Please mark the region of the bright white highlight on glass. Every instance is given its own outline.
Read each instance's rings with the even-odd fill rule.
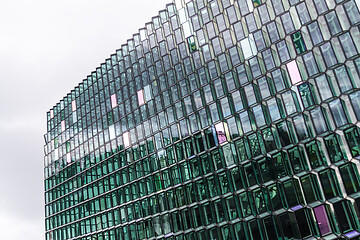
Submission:
[[[249,37],[244,39],[240,41],[242,52],[243,50],[244,58],[247,59],[257,54],[257,51],[255,43],[253,39],[252,33],[251,35],[250,33]]]
[[[61,130],[62,132],[65,131],[65,120],[61,121]]]
[[[70,153],[67,153],[66,156],[67,163],[71,163],[71,157]]]
[[[187,20],[185,9],[184,8],[178,11],[178,12],[180,20],[181,25],[182,24],[186,22]]]
[[[298,68],[297,64],[295,60],[292,61],[288,63],[287,64],[287,68],[293,85],[302,81]]]
[[[72,111],[76,111],[76,102],[74,99],[72,102]]]
[[[125,132],[124,134],[123,132],[123,139],[124,147],[126,148],[130,146],[130,136],[129,132]]]
[[[182,1],[180,0],[175,0],[175,5],[177,10],[178,10],[182,8]]]
[[[115,108],[117,105],[117,101],[116,94],[112,94],[114,95],[111,95],[111,102],[112,108]]]
[[[50,110],[50,118],[53,118],[54,116],[54,111],[52,110]]]
[[[110,140],[112,140],[116,138],[115,128],[114,124],[110,125],[109,128]]]
[[[145,103],[144,95],[143,90],[139,90],[137,93],[137,94],[139,105],[140,106],[144,105]]]
[[[144,29],[142,29],[138,32],[140,32],[140,35],[141,41],[145,41],[143,40],[147,39],[146,34],[146,30]]]
[[[251,0],[247,0],[248,7],[250,12],[253,12],[254,8],[253,5],[253,1]]]
[[[191,26],[189,22],[190,21],[186,21],[182,26],[183,26],[185,38],[187,38],[191,36],[192,35]]]

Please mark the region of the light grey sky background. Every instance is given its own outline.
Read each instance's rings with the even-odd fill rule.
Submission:
[[[39,240],[44,239],[44,231],[43,156],[44,134],[46,130],[46,112],[52,107],[106,59],[128,39],[162,10],[171,0],[66,0],[59,1],[47,0],[0,0],[0,239],[13,240]]]

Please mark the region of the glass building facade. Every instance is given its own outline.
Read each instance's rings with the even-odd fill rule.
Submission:
[[[360,0],[176,0],[151,21],[47,113],[47,132],[45,136],[45,162],[46,240],[75,239],[89,240],[98,239],[177,239],[345,239],[358,238],[360,234],[360,50]]]

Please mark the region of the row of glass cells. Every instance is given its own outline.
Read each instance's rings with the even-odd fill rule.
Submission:
[[[316,134],[328,134],[332,127],[328,122],[342,123],[335,126],[338,127],[345,127],[349,124],[347,110],[349,108],[342,104],[340,100],[335,100],[338,104],[337,108],[331,107],[333,116],[335,116],[335,120],[331,120],[324,108],[316,108],[310,112],[313,119],[313,124],[309,119],[309,115],[295,115],[291,122],[289,118],[285,121],[279,121],[271,127],[264,127],[256,133],[249,134],[249,130],[245,131],[248,134],[245,139],[248,146],[245,150],[251,149],[251,153],[247,156],[241,158],[246,159],[270,152],[300,141],[307,141]],[[189,152],[185,157],[189,157],[197,153],[201,153],[204,149],[209,148],[217,141],[216,135],[221,136],[221,133],[215,133],[215,137],[212,129],[208,129],[202,133],[197,133],[190,138],[184,139],[186,148]],[[155,148],[160,151],[163,147],[167,147],[179,140],[179,128],[182,132],[186,131],[191,132],[183,126],[187,126],[186,122],[180,128],[176,124],[164,129],[155,135]],[[254,118],[254,116],[244,112],[238,116],[232,117],[225,122],[229,129],[230,139],[237,138],[244,129],[238,126],[248,126],[250,130],[254,124],[249,120]],[[329,152],[329,157],[331,162],[335,162],[342,158],[340,146],[342,146],[341,141],[339,146],[339,136],[337,134],[325,137],[325,146],[338,146],[335,151]],[[352,103],[354,103],[353,110],[359,119],[359,91],[349,95]],[[149,152],[146,151],[146,145],[144,141],[140,146],[141,155],[144,156],[154,151],[154,146],[150,145],[154,143],[150,137],[148,143]],[[52,187],[51,183],[54,178],[50,178],[46,183],[46,190]],[[177,161],[183,160],[184,154],[176,156]],[[253,121],[259,122],[262,119],[258,116]],[[201,141],[206,138],[205,148],[203,143],[197,141]],[[158,125],[152,124],[153,128]],[[244,151],[241,155],[247,154]],[[152,118],[152,123],[156,122]],[[190,123],[192,130],[194,127]],[[111,148],[106,150],[110,152]],[[197,126],[196,130],[200,129]]]
[[[290,212],[281,212],[276,216],[265,215],[261,218],[249,218],[246,222],[240,221],[229,222],[224,220],[235,214],[233,209],[226,213],[222,212],[225,208],[230,207],[237,208],[234,206],[229,206],[228,204],[234,203],[229,196],[226,203],[224,199],[219,199],[212,202],[207,202],[200,206],[195,206],[189,209],[167,212],[166,214],[131,223],[117,228],[112,228],[107,231],[77,239],[141,239],[157,237],[169,239],[283,239],[301,239],[309,237],[319,237],[332,231],[337,234],[346,231],[345,236],[351,238],[359,235],[358,231],[350,231],[358,225],[358,216],[354,215],[354,207],[359,208],[359,199],[356,199],[354,205],[348,200],[339,201],[329,205],[319,205],[312,209],[306,208],[300,208]],[[54,239],[62,239],[71,238],[78,235],[98,231],[102,229],[110,227],[119,222],[116,211],[110,211],[93,218],[89,218],[53,232],[51,234]],[[328,237],[337,237],[333,234]]]
[[[166,148],[162,155],[155,156],[152,142],[148,144],[149,153],[145,145],[139,148],[120,152],[114,159],[95,166],[87,159],[85,163],[88,169],[80,174],[80,163],[72,166],[59,173],[54,183],[50,180],[46,180],[46,188],[52,188],[46,194],[46,202],[52,202],[84,185],[95,181],[103,176],[115,171],[110,178],[116,179],[117,185],[125,184],[139,179],[160,170],[164,170],[164,179],[171,180],[174,185],[189,180],[190,173],[194,174],[193,178],[237,164],[245,167],[246,178],[251,179],[251,170],[246,169],[258,169],[262,176],[256,179],[263,179],[262,183],[289,175],[296,174],[306,170],[316,169],[321,166],[332,164],[340,165],[349,155],[355,157],[359,156],[359,131],[355,126],[345,130],[345,141],[349,144],[343,144],[342,138],[336,134],[325,135],[323,139],[310,141],[298,146],[291,145],[280,152],[273,149],[272,153],[265,157],[266,147],[275,146],[275,138],[273,144],[257,142],[257,138],[239,138],[232,143],[223,145],[219,148],[215,148],[215,141],[211,132],[205,137],[200,133],[193,138],[188,138],[183,142],[179,142],[173,147]],[[255,156],[256,164],[252,166],[249,161]],[[257,181],[247,180],[250,184],[243,185],[250,187]],[[179,168],[184,176],[179,178]],[[211,147],[211,151],[204,152]],[[127,178],[120,177],[122,175],[127,176]],[[269,174],[272,170],[276,172]],[[184,158],[189,160],[184,162]]]
[[[349,34],[350,33],[346,33],[342,39],[341,37],[341,43],[344,45],[343,48],[345,52],[343,53],[347,56],[345,57],[350,57],[354,55],[355,52],[356,54],[355,46]],[[316,67],[316,64],[312,55],[312,53],[308,53],[306,59],[308,59],[309,60],[305,60],[305,56],[304,57],[304,61],[307,67],[307,69],[313,69],[311,73],[309,75],[315,74],[317,70],[319,65],[321,65],[320,62],[322,62],[320,58],[317,63],[318,64]],[[139,118],[144,113],[140,113],[135,117],[135,121],[133,115],[131,114],[127,116],[127,119],[122,119],[121,124],[123,131],[127,128],[127,123],[129,123],[129,128],[131,128],[134,124],[134,120],[136,125],[139,121],[138,119],[137,121],[137,117]],[[267,70],[271,70],[271,65],[275,66],[274,63],[273,57],[270,55],[272,55],[267,49],[266,52],[263,52],[263,57]],[[341,90],[344,91],[348,90],[351,86],[351,78],[351,77],[342,78],[345,80],[341,80],[340,85]],[[257,45],[260,51],[265,47],[265,43],[263,39],[261,31],[260,32],[260,38],[255,37],[255,41]],[[256,69],[258,69],[254,71],[259,71],[259,70],[258,61],[256,58],[253,58],[248,61],[252,70]],[[301,34],[299,35],[298,33],[295,37],[295,32],[293,35],[293,39],[301,39],[295,41],[295,46],[300,45],[298,44],[302,45],[304,41],[301,36]],[[333,59],[336,61],[332,61],[332,66],[337,63],[336,57],[337,59],[341,55],[337,54],[337,56],[331,54],[331,58],[327,57],[329,56],[328,54],[324,52],[324,59]],[[224,62],[219,59],[220,67],[221,70],[222,68],[222,71],[226,71],[229,67],[224,65],[227,65],[226,61]],[[239,56],[237,52],[239,51],[235,48],[231,48],[229,53],[230,57],[233,56]],[[124,95],[126,99],[127,94],[127,90],[126,92],[120,92],[120,94],[117,94],[119,99],[118,98],[118,102],[122,102],[123,100],[122,96]],[[57,115],[57,120],[60,116],[62,118],[60,119],[65,119],[65,117],[67,115],[68,111],[61,111],[59,115]],[[107,79],[108,78],[110,79],[108,80],[114,79],[110,71],[108,75],[110,76],[105,79],[106,74],[105,76],[104,74],[103,79],[104,80],[106,85]],[[347,3],[348,7],[347,8],[349,12],[351,12],[355,11],[356,7],[355,8],[349,7],[353,5]],[[66,122],[66,126],[67,126],[74,124],[70,121],[74,118],[66,118],[67,120]],[[306,96],[306,91],[310,91],[307,89],[309,88],[307,85],[301,88],[305,92],[302,96]],[[157,66],[156,68],[158,73],[156,74],[160,75],[165,70],[160,67],[160,71]],[[123,108],[121,104],[119,107],[120,119],[122,115],[123,117],[122,111],[123,113]],[[235,64],[240,61],[232,58],[231,59],[232,64]],[[89,119],[90,115],[89,113],[86,119],[90,121],[84,126],[89,126],[91,120]],[[92,105],[92,109],[95,109],[94,105],[95,106],[99,104],[96,100]],[[85,109],[89,109],[89,106],[85,107],[87,108],[83,107],[82,111],[83,115],[85,115]],[[252,89],[252,85],[251,84],[247,86],[244,87],[247,89]],[[97,117],[101,116],[100,111],[102,112],[103,110],[98,109],[98,113]],[[245,74],[245,79],[244,76],[241,76],[241,81],[243,81],[247,79]],[[340,72],[344,72],[343,66],[342,68],[338,68],[339,73]],[[216,54],[211,48],[210,51],[210,55]],[[214,62],[210,62],[209,65],[209,69],[215,69],[210,65]],[[126,84],[125,86],[122,86],[122,90],[125,91],[127,88]],[[337,52],[338,53],[342,52],[341,47],[340,49],[336,48]],[[109,90],[105,88],[105,95],[107,91],[108,92],[113,92],[114,90],[106,91]],[[187,59],[189,61],[190,65],[188,65],[191,69],[191,59]],[[125,114],[130,112],[131,110],[130,108],[127,112],[125,107]],[[166,95],[165,97],[166,91],[163,96],[164,97],[164,101],[166,102]],[[289,57],[286,57],[286,58],[281,61],[285,61],[289,59]],[[352,22],[356,21],[356,19],[350,18]],[[171,55],[173,56],[172,57],[179,55],[176,53]],[[294,52],[291,46],[290,52],[292,53]],[[285,55],[283,54],[283,53],[279,52],[279,56]],[[275,53],[275,60],[279,58]],[[256,77],[258,73],[253,73],[254,77]],[[237,38],[240,39],[244,38],[244,36],[241,36]],[[288,53],[284,54],[288,56],[289,56],[288,51],[288,50],[285,51]],[[132,103],[136,103],[137,101],[133,99]],[[130,107],[132,105],[130,104],[125,104],[125,105]],[[132,90],[131,89],[135,89],[134,87],[130,87],[130,92]],[[130,83],[136,83],[131,81],[130,80],[129,86],[131,85]],[[136,84],[137,87],[141,86],[141,84]],[[106,104],[107,102],[108,108],[109,108],[109,103],[107,100]],[[324,46],[324,49],[332,49],[328,47],[325,48]],[[86,104],[90,104],[92,102],[91,101],[86,103]],[[202,59],[202,55],[199,55],[200,59]],[[92,92],[90,90],[90,96],[92,96]],[[119,115],[115,113],[115,118]],[[85,119],[84,117],[83,121],[83,125],[84,125]],[[250,104],[253,100],[254,99],[250,99]],[[178,98],[177,96],[174,100],[176,101]],[[253,98],[254,98],[254,96],[250,96],[248,97]],[[114,69],[114,73],[118,71]],[[143,81],[144,85],[147,81]],[[155,81],[154,80],[153,85],[157,82]],[[87,96],[87,94],[86,93],[85,96],[85,100]],[[111,110],[111,108],[107,109],[107,111]],[[102,92],[103,91],[100,91],[100,97]],[[92,117],[97,116],[92,114]],[[105,123],[104,127],[106,128],[107,127]],[[99,79],[99,84],[101,81],[101,79]],[[99,85],[100,89],[103,87]],[[152,102],[148,104],[151,106]],[[183,81],[185,84],[186,85],[186,81]],[[352,15],[350,14],[349,16],[353,16],[353,13]],[[118,73],[114,74],[118,76]],[[182,87],[181,89],[187,89]],[[138,106],[132,106],[135,108]],[[79,117],[82,114],[78,114]],[[178,78],[181,77],[182,76],[178,76]],[[122,81],[123,83],[127,81]],[[144,117],[146,118],[146,113]],[[81,121],[79,123],[81,126]],[[266,56],[271,56],[269,57],[271,58],[267,57]],[[193,82],[197,82],[195,81],[190,81]],[[121,90],[119,89],[118,93]],[[87,110],[86,110],[87,113],[89,111]],[[58,129],[59,129],[60,132],[60,126]],[[312,36],[311,34],[308,36]],[[300,43],[296,42],[300,41]],[[185,69],[186,71],[186,67],[185,65]],[[161,78],[160,76],[160,80],[161,82]],[[149,78],[145,78],[143,79],[147,79]],[[309,98],[311,99],[311,95]],[[95,110],[93,110],[94,112],[95,114]],[[258,46],[262,46],[263,47],[260,47]],[[194,58],[196,59],[195,55]],[[346,76],[346,73],[342,73],[345,74]],[[287,49],[287,47],[284,48]],[[304,50],[305,49],[301,50],[304,51]],[[239,55],[242,56],[242,54]],[[206,58],[205,61],[207,61]],[[201,62],[205,60],[200,61]],[[281,84],[281,83],[282,82],[278,83]],[[154,87],[157,88],[157,86]],[[335,89],[337,89],[336,86]],[[134,94],[134,93],[135,92],[131,93]],[[102,99],[101,96],[100,99]],[[99,128],[101,128],[100,125]],[[186,66],[186,61],[185,64]],[[115,88],[116,90],[116,85]],[[118,109],[114,110],[115,111]],[[50,122],[52,121],[51,119]],[[72,149],[74,148],[73,146]]]
[[[341,49],[340,45],[337,45],[332,47],[335,43],[331,44],[327,41],[326,46],[322,45],[321,49],[324,49],[323,53],[325,57],[324,58],[327,63],[328,61],[332,62],[332,64],[326,67],[331,67],[335,64],[337,63],[337,59],[342,55],[346,54],[346,57],[350,57],[356,54],[356,49],[353,41],[349,33],[344,33],[346,34],[341,35],[340,40],[341,44],[343,44],[343,50]],[[100,84],[98,88],[102,89],[102,86],[101,81],[104,80],[104,84],[107,85],[108,83],[106,82],[113,80],[113,72],[117,78],[118,77],[119,77],[118,69],[117,69],[116,65],[120,64],[119,63],[114,66],[114,68],[107,72],[108,74],[104,75],[98,79],[97,83]],[[131,81],[127,84],[129,84],[130,89],[128,90],[127,86],[123,86],[122,88],[123,94],[118,94],[119,100],[118,102],[123,102],[123,99],[127,99],[128,97],[128,91],[133,91],[131,94],[135,94],[134,89],[141,87],[142,84],[140,82],[135,86],[132,87],[136,81]],[[302,50],[298,50],[302,53],[305,49],[306,51],[306,46],[300,46],[304,44],[305,44],[300,32],[299,32],[292,34],[295,46],[297,51],[299,46]],[[267,45],[264,40],[263,37],[263,33],[260,31],[256,31],[260,34],[254,34],[254,40],[260,51],[264,50]],[[278,48],[279,54],[277,55],[281,56],[285,56],[283,55],[289,56],[289,51],[287,48],[291,47],[290,51],[292,54],[290,55],[294,55],[292,50],[293,50],[291,46],[287,42],[281,41],[281,45],[284,45],[284,47]],[[265,64],[267,68],[272,68],[270,67],[274,64],[271,55],[272,54],[271,51],[267,50],[262,53],[263,55],[262,57],[266,63],[267,62],[270,61],[269,64]],[[50,120],[51,123],[56,122],[59,124],[62,119],[63,121],[64,115],[67,116],[71,115],[66,111],[62,114],[60,110],[59,112],[60,114],[55,116],[55,117],[54,121]],[[235,48],[229,48],[230,57],[238,55],[236,50],[238,50]],[[323,31],[324,32],[328,32],[330,30],[328,29],[320,31],[319,32],[320,36],[320,40],[315,45],[320,44],[318,43],[323,43],[324,39],[321,35]],[[352,6],[349,2],[347,5],[349,5],[348,10],[350,12],[354,12],[356,8],[356,6]],[[215,55],[219,55],[211,48],[209,51],[210,56]],[[171,54],[172,59],[173,58],[178,58],[179,53],[175,51],[175,54]],[[308,61],[312,61],[314,60],[310,60],[313,58],[311,53],[309,54],[310,55],[304,58],[309,59]],[[187,59],[185,59],[185,66],[186,64],[187,66],[186,61],[189,61],[189,65],[191,68],[191,59]],[[332,15],[334,15],[333,19],[337,19],[335,11],[331,11]],[[233,59],[232,59],[231,63],[235,64],[240,60]],[[239,41],[244,38],[243,34],[242,36],[236,38]],[[335,52],[331,49],[335,47],[337,55],[333,54],[333,52]],[[164,72],[160,65],[160,71],[157,71],[160,73]],[[224,46],[219,48],[221,48],[221,53],[224,52]],[[308,70],[313,69],[318,67],[314,66],[313,67],[309,67]],[[357,19],[352,19],[351,17],[352,22],[356,23]],[[256,59],[251,59],[253,60],[249,60],[250,63],[255,61],[256,63]],[[229,45],[234,45],[233,41],[232,39],[230,44],[229,42]],[[290,59],[288,57],[281,62],[283,62]],[[340,28],[341,30],[341,26],[336,25],[337,29]],[[206,59],[203,59],[203,61],[207,62],[210,60]],[[225,68],[220,68],[223,70],[221,71],[226,71],[226,66]],[[217,48],[216,45],[212,44],[213,48]],[[87,95],[86,93],[85,100],[86,101],[88,100]],[[308,35],[310,38],[314,35],[310,34]],[[64,101],[63,104],[59,104],[59,107],[64,105]],[[336,23],[339,24],[339,20],[336,20]],[[330,54],[331,58],[326,58]],[[127,82],[122,80],[123,84]],[[303,2],[302,4],[298,4],[303,6],[304,4]],[[201,58],[202,56],[200,53],[199,57]],[[105,90],[105,94],[106,94],[107,90],[106,88]],[[100,93],[100,97],[102,93],[102,91],[101,90]],[[80,98],[76,100],[80,102]],[[54,125],[55,124],[51,124],[52,126],[53,129]],[[186,58],[186,54],[181,58],[185,57]],[[178,63],[178,60],[173,61]],[[317,63],[321,66],[323,64]],[[241,32],[245,32],[242,29]],[[121,70],[123,67],[121,69],[121,64],[120,66],[119,66]],[[126,71],[124,70],[120,71],[121,72]],[[126,75],[124,75],[124,78],[126,78]],[[148,77],[144,78],[148,80]],[[121,89],[115,89],[118,91]],[[275,42],[278,40],[280,39],[276,39]],[[355,32],[351,34],[356,34]],[[331,54],[329,53],[328,53],[330,50]],[[344,51],[343,54],[340,53]],[[270,58],[266,56],[268,56],[269,54]],[[284,49],[285,50],[281,50],[279,49]],[[263,5],[261,6],[265,6],[267,5]],[[316,23],[318,22],[314,22],[312,23]],[[356,29],[352,30],[356,31]],[[255,36],[259,35],[259,37]],[[214,42],[218,42],[220,41],[216,41]],[[150,58],[152,59],[151,55]],[[135,68],[136,70],[136,67],[132,67]],[[57,108],[53,109],[56,110]],[[307,10],[304,11],[307,12]],[[242,56],[242,54],[239,55]],[[309,74],[312,75],[312,73]],[[333,38],[332,41],[334,40]],[[323,61],[318,61],[321,62]],[[162,74],[157,74],[160,75]],[[110,110],[112,109],[107,109]]]
[[[286,171],[287,166],[282,166],[281,158],[287,157],[283,154],[275,154],[274,159],[266,159],[255,162],[246,162],[238,167],[232,167],[226,171],[222,168],[213,176],[212,171],[222,167],[221,158],[223,163],[226,161],[224,155],[214,151],[210,159],[210,155],[205,156],[175,165],[159,172],[154,169],[148,169],[149,176],[142,179],[143,171],[134,172],[143,168],[137,164],[135,168],[121,168],[120,172],[112,173],[113,165],[120,160],[116,158],[107,160],[97,165],[97,173],[87,172],[87,178],[77,177],[78,182],[67,182],[76,185],[86,184],[86,180],[95,180],[95,176],[100,176],[100,180],[62,199],[53,205],[53,209],[63,210],[76,205],[76,207],[50,218],[47,227],[51,228],[77,221],[78,218],[99,217],[98,213],[108,214],[106,210],[115,208],[116,217],[118,221],[114,220],[115,225],[146,217],[186,205],[188,206],[201,201],[221,195],[226,199],[231,192],[237,191],[242,193],[231,197],[233,204],[238,204],[238,209],[221,209],[220,214],[224,215],[229,211],[233,213],[231,220],[235,218],[244,218],[282,209],[302,208],[304,204],[314,204],[314,201],[324,201],[323,195],[329,201],[339,201],[334,197],[343,195],[334,169],[318,168],[319,174],[317,179],[316,174],[300,174],[300,180],[282,178],[280,183],[270,181],[292,173]],[[358,177],[358,171],[355,164],[340,165],[339,170],[342,182],[346,183],[343,187],[347,194],[352,194],[359,191]],[[164,193],[152,196],[139,201],[135,201],[152,193],[160,191],[165,188],[169,190]],[[346,131],[348,136],[353,135],[360,137],[355,127]],[[289,150],[301,158],[298,149],[294,148]],[[319,151],[313,150],[311,154],[316,158]],[[271,180],[260,188],[258,184]],[[101,197],[91,201],[86,200],[101,195]],[[123,186],[116,191],[108,192],[119,186]],[[206,173],[205,179],[196,178]],[[186,182],[184,186],[178,186],[182,181]],[[167,188],[174,185],[179,187],[172,189]],[[289,160],[285,159],[285,164],[289,166]],[[323,189],[321,194],[319,179]],[[154,176],[149,174],[155,170]],[[265,204],[266,199],[272,200]],[[253,191],[243,191],[249,188]],[[148,168],[144,165],[144,172]],[[189,181],[194,178],[199,180]],[[81,204],[84,200],[86,204]],[[204,162],[199,163],[200,159]]]
[[[145,126],[145,133],[142,125],[137,127],[137,132],[130,130],[132,142],[136,144],[136,139],[142,140],[144,135],[148,137],[151,133],[151,128],[147,125],[152,124],[153,132],[175,122],[179,118],[183,118],[186,114],[190,117],[180,121],[181,136],[186,136],[204,127],[209,126],[209,122],[214,122],[223,120],[225,116],[233,127],[235,118],[228,118],[237,111],[241,113],[239,115],[242,128],[240,130],[241,134],[254,130],[258,127],[262,127],[287,115],[292,115],[298,112],[302,106],[309,108],[316,106],[317,96],[321,96],[332,101],[328,103],[323,103],[320,108],[313,109],[310,113],[313,119],[317,134],[327,129],[324,119],[321,112],[322,108],[330,108],[332,114],[334,118],[333,125],[336,127],[340,127],[346,124],[354,113],[359,117],[359,108],[358,93],[351,94],[350,99],[353,105],[354,112],[350,111],[350,116],[345,105],[348,105],[349,99],[344,96],[341,100],[329,98],[332,94],[331,86],[337,85],[328,81],[324,74],[315,79],[320,85],[329,87],[328,90],[320,90],[321,95],[316,92],[313,85],[306,83],[298,86],[299,92],[287,91],[274,98],[270,98],[272,90],[267,81],[263,81],[260,86],[264,91],[260,92],[257,85],[254,89],[251,85],[245,87],[246,92],[236,90],[227,96],[215,101],[213,100],[224,95],[224,89],[217,87],[211,94],[212,85],[206,85],[199,91],[194,92],[194,97],[190,96],[172,106],[167,107],[166,112],[159,112],[159,118],[155,116],[151,118],[151,122],[147,121],[142,124]],[[65,154],[75,147],[81,139],[77,138],[73,138],[59,149]],[[109,133],[105,129],[105,140],[102,134],[99,135],[99,144],[96,138],[90,142],[90,151],[94,149],[93,143],[95,143],[95,148],[109,140]],[[104,121],[104,126],[112,125],[114,121],[119,120],[119,114],[116,110],[107,114],[107,125]],[[261,95],[267,95],[267,101],[263,101],[258,105],[256,99],[261,99]],[[164,139],[170,139],[168,129],[161,131],[164,135]],[[248,108],[249,98],[253,98],[253,102],[247,110],[244,110],[244,106]],[[175,124],[171,135],[178,135]],[[349,86],[346,90],[348,91],[352,89],[352,84],[349,80]],[[203,102],[209,103],[209,107],[203,108]],[[137,115],[137,123],[142,120],[141,115]],[[143,119],[147,116],[146,108],[144,108]],[[300,94],[302,102],[299,102],[296,94]],[[60,137],[55,143],[55,145],[61,144]],[[348,77],[345,67],[344,72],[343,77]],[[210,92],[204,94],[205,90],[209,87]],[[162,106],[162,102],[160,98],[158,106]],[[98,125],[102,124],[102,120],[99,118]],[[165,100],[164,107],[169,105]],[[200,111],[194,113],[195,108]],[[251,117],[255,120],[251,124]],[[126,124],[122,125],[118,122],[119,126],[126,126]],[[92,126],[97,126],[95,121]],[[200,98],[195,98],[198,94]]]

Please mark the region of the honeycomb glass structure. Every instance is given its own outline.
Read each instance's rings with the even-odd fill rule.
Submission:
[[[87,240],[186,239],[350,239],[360,237],[360,30],[360,0],[175,0],[149,22],[47,113],[47,132],[45,136],[45,184],[46,240],[75,239]]]

